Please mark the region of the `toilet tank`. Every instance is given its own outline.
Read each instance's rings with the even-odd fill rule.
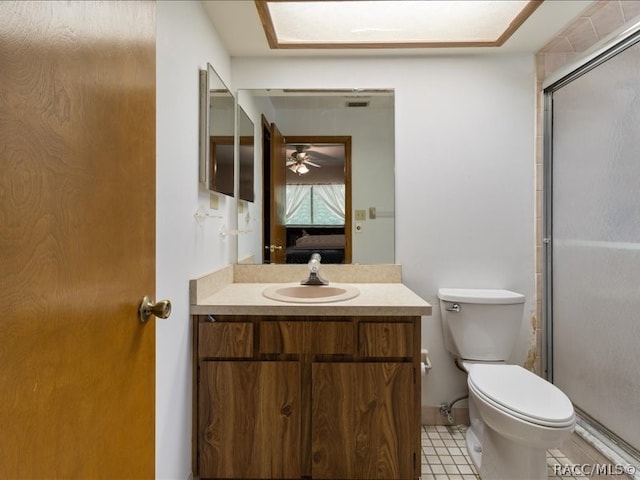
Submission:
[[[507,290],[493,289],[471,289],[441,288],[438,292],[441,309],[441,316],[445,346],[454,357],[468,360],[489,361],[507,361],[514,346],[521,326],[525,299],[524,295]]]

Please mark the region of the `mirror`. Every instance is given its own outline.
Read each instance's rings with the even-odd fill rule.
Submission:
[[[350,199],[345,206],[344,236],[351,244],[351,263],[368,264],[388,264],[394,262],[394,181],[395,154],[394,91],[385,89],[377,90],[347,89],[333,90],[239,90],[238,96],[239,101],[256,124],[261,125],[256,143],[257,185],[262,185],[262,192],[256,193],[257,215],[252,215],[253,220],[259,224],[252,228],[251,235],[258,237],[253,255],[256,263],[271,263],[270,250],[284,253],[276,263],[286,262],[286,250],[295,247],[298,234],[286,235],[281,244],[268,243],[273,204],[278,202],[274,193],[278,188],[269,183],[270,171],[264,163],[273,161],[280,168],[287,169],[287,154],[291,165],[292,143],[288,140],[295,138],[299,148],[309,148],[309,160],[321,167],[308,167],[316,171],[329,170],[320,154],[322,142],[303,141],[307,139],[337,137],[349,138],[350,147],[350,175],[345,175],[345,188],[350,187]],[[272,133],[273,124],[284,139],[282,154],[270,152],[269,142],[276,142],[277,134]],[[310,225],[316,235],[323,226],[330,235],[336,235],[335,225]],[[295,227],[308,232],[297,220]],[[273,141],[264,137],[273,136]]]
[[[209,63],[206,70],[200,70],[200,153],[199,178],[204,187],[208,190],[234,197],[234,126],[235,122],[234,111],[234,97]]]

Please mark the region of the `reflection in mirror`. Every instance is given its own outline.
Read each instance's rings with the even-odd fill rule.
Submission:
[[[286,193],[287,173],[297,176],[291,171],[293,154],[297,144],[290,139],[297,138],[304,152],[304,144],[314,145],[319,152],[319,143],[312,140],[319,137],[349,138],[351,176],[345,175],[345,190],[351,190],[351,204],[345,203],[345,243],[351,243],[351,263],[370,264],[386,264],[394,262],[394,163],[395,155],[394,126],[394,90],[365,90],[359,89],[290,91],[292,90],[242,90],[238,92],[239,99],[257,124],[262,123],[261,136],[256,143],[258,162],[263,164],[255,170],[264,177],[256,182],[262,185],[262,195],[255,197],[261,212],[253,219],[262,223],[252,229],[252,235],[261,236],[254,253],[256,263],[285,263],[297,241],[312,229],[320,236],[323,230],[329,235],[335,235],[335,225],[327,225],[300,217],[301,210],[294,211],[293,188],[289,188],[289,200]],[[310,146],[308,160],[321,167],[316,167],[307,163],[302,170],[328,172],[327,158],[323,158]],[[328,183],[320,180],[314,181],[308,180],[309,185]],[[291,226],[287,227],[287,216],[297,215],[296,219],[289,218]],[[323,237],[305,241],[322,243]],[[278,228],[284,228],[284,234],[277,233]]]
[[[200,71],[200,164],[199,173],[200,181],[206,189],[234,197],[234,160],[233,149],[234,127],[234,97],[209,63],[207,69]]]
[[[312,137],[287,136],[286,157],[285,225],[286,237],[285,263],[306,264],[313,253],[320,253],[323,264],[351,263],[351,236],[344,233],[351,231],[351,179],[350,174],[351,136],[337,137],[316,136]]]
[[[239,199],[249,202],[254,202],[254,175],[255,163],[254,159],[255,155],[255,141],[254,124],[242,107],[238,107],[238,114],[239,160]]]
[[[237,130],[238,144],[239,186],[238,218],[237,222],[238,228],[237,245],[238,263],[256,263],[259,251],[258,241],[255,237],[252,221],[256,214],[254,178],[255,180],[255,137],[254,124],[243,108],[238,103],[238,119]]]

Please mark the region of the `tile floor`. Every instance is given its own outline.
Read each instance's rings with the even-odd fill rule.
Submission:
[[[421,480],[475,480],[480,478],[467,453],[465,443],[464,436],[467,426],[459,425],[457,426],[423,426],[422,437],[422,471]],[[547,460],[549,475],[549,480],[567,480],[580,479],[584,480],[587,476],[580,473],[579,468],[575,467],[573,462],[560,450],[552,449],[547,452]],[[594,476],[589,478],[594,479],[612,478],[620,480],[630,478],[624,475],[616,476]]]

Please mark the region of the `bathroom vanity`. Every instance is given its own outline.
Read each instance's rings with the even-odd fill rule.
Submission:
[[[400,283],[399,270],[377,282],[369,267],[339,265],[334,273],[322,266],[327,279],[339,277],[344,284],[359,291],[357,296],[340,301],[280,301],[264,296],[266,290],[305,276],[305,266],[243,266],[235,265],[216,280],[205,278],[191,282],[191,296],[194,340],[193,471],[196,478],[227,479],[415,479],[420,477],[420,316],[431,314],[431,306]],[[265,275],[275,281],[264,283]]]

